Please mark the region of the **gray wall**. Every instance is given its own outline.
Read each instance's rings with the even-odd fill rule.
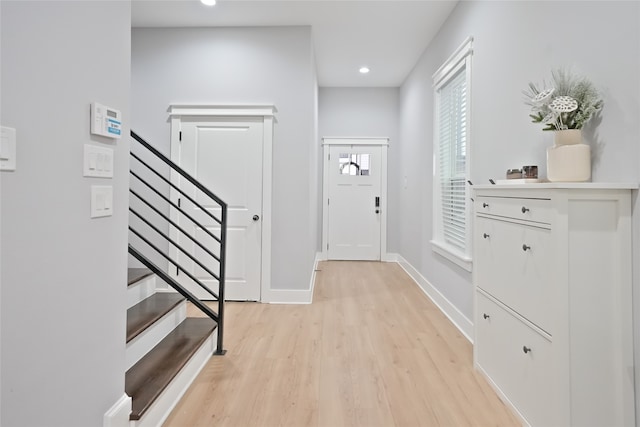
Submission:
[[[130,2],[19,2],[1,1],[1,124],[17,129],[17,171],[1,173],[1,331],[2,339],[1,424],[5,426],[100,426],[105,412],[124,394],[127,242],[128,141],[124,139],[115,143],[89,135],[89,104],[94,100],[122,110],[128,133],[130,77]],[[112,180],[83,178],[83,146],[85,142],[115,148],[115,176]],[[114,185],[114,216],[97,219],[89,219],[90,189],[91,184]]]
[[[132,30],[132,115],[133,129],[168,155],[170,151],[170,130],[167,109],[173,103],[222,104],[274,104],[278,110],[274,132],[273,156],[272,289],[308,289],[313,266],[313,256],[318,247],[315,218],[317,207],[313,190],[315,177],[308,167],[317,164],[315,107],[316,97],[315,59],[313,54],[310,27],[261,28],[191,28],[157,29],[137,28]]]
[[[387,252],[396,252],[398,247],[399,226],[397,206],[399,181],[398,182],[399,150],[398,131],[399,119],[398,112],[399,88],[321,88],[319,99],[319,137],[321,145],[323,137],[390,137],[388,153],[388,181]],[[322,161],[320,161],[320,173],[322,173]],[[320,184],[319,199],[322,194]]]
[[[472,67],[471,178],[474,183],[487,183],[489,178],[502,178],[507,168],[537,163],[543,173],[546,166],[545,149],[552,144],[552,135],[541,131],[539,125],[529,123],[529,108],[523,102],[522,91],[530,81],[549,80],[551,68],[568,66],[590,78],[601,89],[605,105],[597,126],[586,126],[584,137],[594,151],[593,181],[636,182],[640,181],[640,78],[640,2],[575,2],[547,2],[543,8],[539,2],[460,2],[435,39],[426,50],[400,90],[400,111],[401,169],[409,175],[408,188],[400,193],[401,236],[399,252],[409,261],[464,314],[471,320],[473,295],[470,275],[432,252],[429,242],[432,236],[432,189],[433,101],[432,74],[469,35],[474,37]],[[635,193],[634,225],[635,313],[640,309],[640,257],[640,206]],[[640,343],[640,327],[635,327],[636,343]],[[636,350],[636,362],[640,367],[640,359]]]

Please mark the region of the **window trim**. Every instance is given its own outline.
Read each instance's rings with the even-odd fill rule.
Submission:
[[[470,193],[469,185],[465,185],[465,252],[445,242],[442,218],[442,204],[440,200],[441,193],[438,161],[440,122],[439,112],[440,108],[440,99],[439,90],[453,79],[464,66],[466,85],[466,121],[465,126],[466,136],[465,174],[467,179],[470,175],[471,153],[471,63],[473,37],[468,37],[433,75],[434,110],[433,159],[433,235],[431,242],[432,250],[467,271],[472,272],[472,232]]]

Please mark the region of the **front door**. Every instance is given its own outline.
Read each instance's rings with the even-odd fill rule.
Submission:
[[[333,260],[381,260],[381,229],[382,207],[381,193],[382,177],[382,146],[354,145],[349,146],[333,145],[329,147],[328,168],[325,172],[328,176],[328,213],[327,258]]]
[[[228,204],[226,267],[226,288],[225,299],[260,301],[261,255],[262,178],[263,124],[262,119],[242,118],[182,118],[180,127],[182,134],[179,152],[179,165]],[[190,272],[216,293],[218,289],[218,282],[203,269],[181,253],[177,252],[180,262],[190,266]],[[196,206],[183,198],[181,206],[215,235],[219,235],[219,225]],[[217,262],[196,246],[187,238],[178,234],[180,245],[186,248],[215,273],[217,272]],[[196,194],[190,185],[181,180],[181,190],[187,190],[203,208],[220,217],[220,207],[201,194]],[[179,218],[179,224],[195,236],[211,243],[212,248],[218,247],[203,230],[184,218]],[[200,299],[212,299],[211,295],[192,283],[185,274],[178,273],[176,278]]]

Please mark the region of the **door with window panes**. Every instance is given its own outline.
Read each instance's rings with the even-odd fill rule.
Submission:
[[[328,165],[328,218],[327,251],[328,259],[337,260],[381,260],[381,219],[383,215],[381,195],[382,175],[382,146],[346,146],[334,145],[329,148]]]

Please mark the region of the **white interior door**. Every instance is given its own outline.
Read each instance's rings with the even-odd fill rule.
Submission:
[[[247,118],[195,118],[191,120],[183,118],[181,122],[181,139],[179,151],[179,165],[228,204],[226,264],[226,300],[260,300],[261,256],[262,176],[263,126],[262,120]],[[178,233],[178,242],[214,273],[218,272],[218,262],[186,237]],[[182,197],[181,206],[208,230],[217,236],[220,232],[220,226],[197,206]],[[189,266],[189,272],[214,291],[218,292],[218,281],[184,254],[177,252],[180,263]],[[214,253],[219,255],[219,245],[201,228],[195,225],[183,216],[179,216],[178,223],[193,236],[207,243]],[[180,188],[190,194],[207,211],[220,219],[221,209],[207,197],[193,190],[193,186],[181,179]],[[196,285],[183,273],[176,278],[200,299],[213,299],[210,295]]]
[[[355,145],[349,146],[333,145],[329,147],[328,163],[325,172],[328,176],[328,207],[327,258],[334,260],[381,260],[381,237],[382,199],[382,146]]]

